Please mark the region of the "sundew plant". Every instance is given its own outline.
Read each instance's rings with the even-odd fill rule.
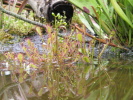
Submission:
[[[110,64],[107,58],[103,61],[101,57],[105,49],[109,46],[125,49],[124,47],[129,47],[129,48],[133,46],[132,41],[133,41],[132,36],[133,27],[132,22],[132,5],[131,0],[124,1],[120,0],[117,2],[114,0],[77,0],[67,0],[76,6],[77,14],[80,20],[81,20],[80,25],[73,23],[69,25],[65,21],[66,17],[59,14],[55,15],[54,13],[52,14],[55,19],[52,23],[40,24],[43,26],[34,26],[34,31],[40,36],[41,52],[37,47],[35,43],[29,38],[24,39],[20,44],[22,51],[18,53],[14,52],[5,52],[4,55],[6,58],[1,65],[6,67],[2,69],[10,71],[11,75],[11,81],[16,84],[19,84],[19,87],[24,83],[26,87],[26,94],[30,95],[35,94],[35,96],[40,97],[44,94],[46,94],[46,97],[51,100],[71,100],[69,99],[77,100],[81,100],[84,96],[84,99],[89,100],[96,99],[105,100],[112,99],[117,94],[112,89],[115,85],[124,86],[129,82],[128,88],[129,86],[133,87],[132,82],[123,81],[124,85],[115,83],[114,78],[117,82],[124,78],[118,73],[115,73],[115,67],[110,69],[110,65],[115,65],[115,63],[119,65],[120,62],[115,59]],[[24,21],[18,20],[15,18],[10,20],[8,17],[4,17],[4,28],[11,28],[19,34],[28,35],[29,29],[33,27],[32,24],[25,23]],[[119,96],[123,99],[127,99],[130,98],[131,89],[127,89],[126,95]],[[97,55],[95,53],[96,41],[103,43],[99,45],[97,42],[100,49],[103,48],[102,51],[98,52]],[[3,84],[6,86],[0,90],[5,89],[3,94],[7,97],[6,95],[8,85]],[[24,93],[22,88],[23,87],[19,88],[20,94]],[[91,34],[85,30],[87,28],[90,30]],[[90,37],[91,39],[87,41],[86,37]],[[43,36],[47,34],[47,40]],[[109,93],[114,94],[109,97]],[[1,35],[6,37],[3,32]],[[127,79],[126,75],[124,71],[124,75]],[[43,30],[46,30],[44,35]],[[96,33],[98,37],[94,36]],[[121,92],[119,88],[115,88],[117,89]],[[84,24],[82,26],[81,22]],[[64,35],[63,33],[68,33]],[[21,25],[23,25],[21,29]],[[27,34],[23,34],[26,32]],[[1,40],[4,38],[0,38]],[[111,92],[109,91],[111,88]],[[10,89],[10,83],[9,86]]]

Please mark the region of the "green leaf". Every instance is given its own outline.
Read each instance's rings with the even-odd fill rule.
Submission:
[[[131,5],[133,6],[133,4],[132,0],[128,0]]]
[[[131,44],[132,40],[132,33],[130,29],[129,31],[129,44]]]
[[[42,32],[41,27],[38,27],[37,25],[36,29],[37,33],[41,36],[42,36]]]
[[[21,84],[24,80],[22,75],[20,75],[19,77],[19,81]]]
[[[88,57],[83,57],[84,61],[86,61],[88,64],[90,62]]]
[[[20,62],[21,64],[24,58],[23,54],[21,53],[20,52],[17,56],[17,57]]]
[[[81,42],[83,42],[83,39],[82,34],[77,34],[77,39]]]
[[[133,29],[133,25],[126,15],[116,1],[117,0],[111,0],[111,2],[115,10],[122,19],[125,20]]]
[[[31,85],[28,92],[30,94],[34,93],[33,92],[33,86]]]
[[[37,68],[38,68],[36,65],[32,64],[30,64],[30,67]]]
[[[79,13],[78,15],[80,19],[82,22],[82,24],[83,22],[85,26],[94,34],[94,32],[86,18],[83,14],[84,13]],[[89,21],[89,16],[87,17],[88,19]]]
[[[97,0],[67,0],[79,8],[86,12],[86,9],[88,9],[89,10],[89,14],[92,14],[90,15],[94,14],[92,9],[91,6],[97,7],[98,5],[96,1]],[[86,8],[85,10],[84,7]]]

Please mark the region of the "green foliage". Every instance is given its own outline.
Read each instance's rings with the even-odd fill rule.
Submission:
[[[81,19],[80,21],[78,15],[77,17],[78,13],[78,10],[75,10],[72,20],[72,23],[77,23],[78,25],[82,25],[83,23],[81,21]]]
[[[130,28],[133,28],[133,24],[132,23],[125,14],[122,9],[118,4],[116,1],[117,0],[111,0],[111,2],[114,8],[120,17],[125,21],[132,27]],[[127,6],[129,5],[124,4]],[[125,1],[125,3],[126,3],[126,2]],[[127,9],[127,8],[126,7],[126,9]]]
[[[29,93],[34,93],[39,96],[41,96],[45,93],[48,94],[49,99],[58,100],[58,99],[67,100],[68,98],[77,100],[77,98],[85,97],[87,100],[95,99],[108,100],[108,94],[110,93],[109,88],[109,83],[111,87],[113,83],[112,81],[115,76],[110,77],[106,71],[105,67],[109,66],[108,61],[98,61],[98,59],[94,59],[93,56],[94,43],[95,39],[89,42],[89,48],[87,45],[86,47],[85,36],[81,34],[86,32],[84,27],[84,32],[80,32],[74,29],[67,35],[62,38],[58,37],[59,30],[63,28],[66,32],[66,26],[65,17],[58,15],[52,14],[55,16],[55,20],[53,23],[53,27],[49,25],[46,25],[46,32],[48,35],[47,41],[43,40],[42,36],[42,32],[40,27],[36,27],[37,34],[39,34],[43,41],[42,46],[43,51],[40,53],[33,42],[29,39],[26,40],[24,44],[22,44],[23,53],[16,53],[10,52],[4,53],[7,59],[6,63],[8,64],[8,68],[12,73],[12,80],[16,82],[16,81],[22,83],[29,77],[33,80],[41,79],[42,83],[38,85],[37,90],[31,82],[31,84],[29,89]],[[117,17],[113,15],[114,11],[113,9],[111,13],[109,13],[109,8],[111,8],[111,5],[107,10],[98,5],[96,1],[92,1],[93,2],[89,4],[96,4],[89,8],[92,10],[91,14],[88,8],[84,7],[84,9],[90,16],[85,13],[79,14],[80,19],[84,22],[88,29],[91,29],[91,31],[98,32],[101,38],[105,38],[109,41],[116,36],[116,31],[112,30],[114,28],[118,29],[115,27],[114,20],[111,19],[109,15],[111,15],[115,18]],[[103,49],[104,51],[108,45],[108,41]],[[126,94],[125,98],[129,97],[129,93]],[[99,58],[100,58],[103,51],[99,54]],[[101,1],[99,0],[99,4],[103,5]],[[86,0],[87,3],[91,1]],[[132,27],[129,24],[128,27]],[[75,39],[71,39],[72,36]],[[118,80],[117,76],[115,80]],[[79,4],[83,1],[81,0]],[[38,76],[38,78],[35,77]],[[85,2],[84,3],[86,6]],[[94,31],[93,29],[94,26]],[[113,71],[115,70],[110,70]]]
[[[16,34],[20,36],[29,35],[27,34],[32,33],[33,25],[25,22],[21,20],[15,19],[14,17],[8,16],[5,15],[4,20],[3,29],[7,29],[10,31],[8,33],[12,34]]]
[[[52,14],[55,20],[54,20],[52,24],[54,25],[55,29],[58,29],[61,25],[66,26],[67,26],[65,13],[64,11],[64,16],[60,15],[59,12],[56,16],[53,12]]]
[[[2,29],[0,29],[0,41],[4,43],[8,41],[9,40],[14,38],[11,34],[7,33]]]
[[[96,33],[102,38],[109,38],[113,30],[114,31],[115,31],[113,36],[111,41],[119,45],[123,45],[127,47],[129,47],[133,46],[133,23],[133,15],[132,10],[133,12],[133,7],[131,1],[132,0],[125,0],[127,1],[119,0],[99,0],[67,0],[69,1],[78,7],[84,12],[83,14],[79,13],[79,17],[84,24],[85,22],[86,27],[93,33],[95,32]]]
[[[1,29],[4,30],[5,30],[9,33],[7,34],[15,35],[16,35],[16,34],[20,36],[29,35],[27,34],[34,32],[32,31],[33,29],[33,25],[23,21],[15,18],[6,14],[1,12],[0,15],[1,13],[0,20],[1,18],[0,24],[1,22]],[[12,6],[8,5],[3,9],[7,9],[8,6],[10,6],[8,10],[9,12],[11,8],[13,11],[14,9],[14,11],[16,15],[17,8],[14,7],[16,6]],[[26,15],[27,14],[29,13],[25,11],[27,10],[24,10],[20,16],[23,16],[25,19]],[[29,18],[33,17],[32,13],[30,13],[29,16]]]

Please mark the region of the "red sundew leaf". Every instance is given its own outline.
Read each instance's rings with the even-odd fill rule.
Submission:
[[[77,38],[81,43],[83,40],[82,34],[77,34]]]
[[[88,8],[84,7],[83,6],[83,10],[87,13],[88,13],[89,15],[90,11]]]

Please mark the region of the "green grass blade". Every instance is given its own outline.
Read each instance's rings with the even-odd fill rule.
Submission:
[[[133,29],[133,24],[131,22],[125,14],[121,8],[117,3],[116,0],[111,0],[111,2],[115,10],[123,20],[125,20]]]
[[[132,0],[128,0],[129,3],[133,6]]]

